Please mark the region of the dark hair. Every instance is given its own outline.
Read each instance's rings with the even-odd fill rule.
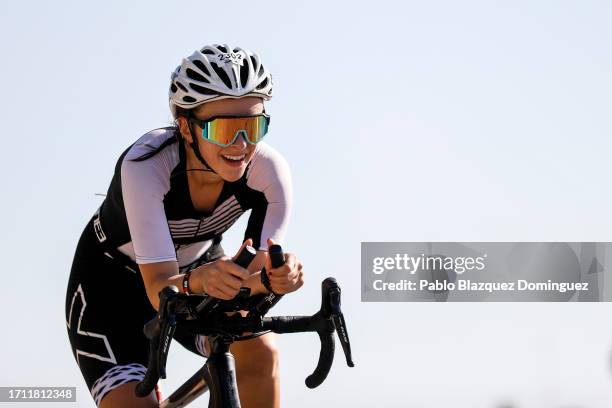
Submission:
[[[180,131],[178,120],[180,116],[187,118],[190,116],[191,112],[190,110],[175,106],[176,110],[176,117],[172,126],[163,129],[173,130],[173,136],[164,142],[158,147],[151,151],[144,154],[143,155],[131,160],[132,161],[138,162],[146,160],[154,156],[167,147],[175,143],[182,143],[183,141]]]

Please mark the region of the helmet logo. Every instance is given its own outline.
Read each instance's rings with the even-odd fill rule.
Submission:
[[[243,56],[242,53],[235,53],[231,52],[233,53],[223,53],[218,55],[219,61],[226,64],[228,63],[232,63],[237,65],[241,65],[243,60]]]

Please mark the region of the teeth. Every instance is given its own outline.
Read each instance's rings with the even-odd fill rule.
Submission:
[[[238,156],[222,155],[224,158],[230,160],[235,161],[239,161],[244,159],[245,155],[245,154]]]

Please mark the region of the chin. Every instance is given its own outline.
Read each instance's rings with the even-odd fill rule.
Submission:
[[[234,182],[240,180],[243,176],[245,172],[246,168],[246,166],[243,167],[245,168],[235,169],[224,169],[218,172],[219,175],[226,181],[230,182]]]
[[[248,155],[239,165],[235,164],[230,164],[221,158],[216,161],[215,166],[217,172],[225,181],[232,182],[238,181],[244,174],[252,156],[253,155]]]
[[[224,174],[222,177],[225,180],[223,181],[231,182],[235,182],[239,180],[243,175],[243,173],[239,174],[241,175],[235,176],[233,175],[229,176]]]

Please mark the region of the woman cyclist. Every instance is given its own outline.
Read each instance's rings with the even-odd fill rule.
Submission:
[[[146,371],[148,342],[142,332],[143,325],[155,316],[158,305],[158,291],[172,284],[187,293],[206,293],[219,299],[231,299],[244,287],[249,287],[252,294],[274,292],[282,294],[297,290],[303,283],[302,263],[292,254],[286,254],[285,266],[272,270],[267,254],[268,246],[282,241],[287,225],[291,202],[291,183],[288,165],[281,155],[261,140],[267,132],[270,119],[263,106],[272,94],[271,76],[254,52],[225,45],[204,46],[185,59],[172,74],[169,95],[175,126],[150,131],[141,137],[120,156],[106,198],[81,235],[73,262],[66,298],[66,320],[72,351],[96,404],[101,407],[152,407],[158,405],[159,393],[155,392],[145,398],[136,398],[133,390]],[[245,407],[279,407],[279,389],[277,350],[272,335],[267,335],[233,344],[241,403]],[[246,271],[224,254],[220,244],[222,235],[246,210],[251,210],[242,247],[251,245],[258,249],[256,258]],[[205,338],[176,332],[175,339],[191,351],[206,356],[208,345]],[[261,270],[266,265],[269,285],[262,284]]]

